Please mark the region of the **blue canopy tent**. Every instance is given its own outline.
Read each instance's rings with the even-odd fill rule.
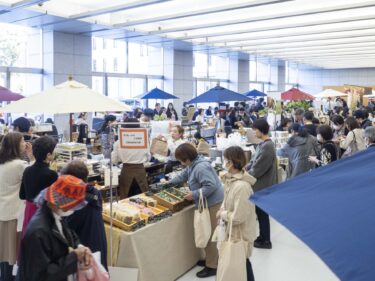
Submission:
[[[146,100],[146,107],[150,106],[149,105],[148,100],[154,99],[155,100],[164,100],[175,99],[179,99],[178,97],[168,93],[156,87],[150,91],[138,97],[138,98]]]
[[[249,100],[249,98],[243,95],[225,88],[220,86],[217,86],[213,88],[193,99],[187,102],[188,104],[205,103],[216,103],[234,101],[245,101]]]
[[[244,93],[245,96],[253,98],[259,97],[263,97],[267,96],[266,94],[262,92],[255,89],[252,90],[248,92]]]
[[[162,100],[175,99],[179,99],[178,97],[168,93],[156,87],[152,90],[144,94],[139,98],[143,99],[147,99],[146,100],[150,99],[154,99],[158,100],[158,99]]]
[[[325,167],[320,168],[254,194],[251,199],[254,203],[286,227],[309,246],[328,266],[337,276],[341,281],[364,281],[375,280],[375,225],[374,221],[375,215],[375,175],[374,170],[375,148],[370,148],[351,157],[337,161]]]

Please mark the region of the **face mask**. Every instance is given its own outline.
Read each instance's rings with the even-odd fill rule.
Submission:
[[[324,143],[324,141],[323,137],[319,134],[317,136],[317,140],[322,143],[323,141]]]
[[[229,164],[229,161],[225,159],[224,160],[223,165],[223,169],[228,172],[229,170],[229,166],[228,168]]]
[[[65,212],[60,209],[57,211],[57,214],[61,217],[67,217],[73,214],[75,212],[72,210],[65,211]]]
[[[340,130],[341,128],[341,126],[335,125],[333,125],[334,130]]]

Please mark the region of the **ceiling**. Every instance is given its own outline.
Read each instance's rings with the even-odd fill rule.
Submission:
[[[207,51],[211,54],[234,55],[241,57],[254,57],[273,61],[284,60],[299,64],[325,68],[356,68],[375,67],[375,1],[361,0],[233,0],[139,0],[126,1],[122,0],[15,0],[0,0],[0,21],[21,24],[38,28],[49,29],[144,43],[177,48],[191,48],[195,50]]]

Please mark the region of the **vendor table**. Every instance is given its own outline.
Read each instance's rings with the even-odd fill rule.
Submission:
[[[139,273],[138,281],[171,281],[175,280],[193,267],[197,262],[201,255],[201,251],[195,247],[193,219],[194,215],[194,206],[190,206],[168,218],[140,229],[135,232],[121,232],[119,238],[118,253],[115,265],[119,267],[139,268]]]

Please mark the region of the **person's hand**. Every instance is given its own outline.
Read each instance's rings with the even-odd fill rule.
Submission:
[[[26,142],[25,147],[25,152],[27,156],[30,160],[35,160],[32,150],[32,144],[30,142]]]
[[[73,251],[76,253],[79,264],[81,269],[86,270],[84,269],[88,269],[92,267],[93,259],[92,254],[89,248],[85,247],[79,247]]]
[[[309,156],[308,160],[313,163],[318,164],[319,164],[320,161],[318,160],[316,156]]]
[[[183,198],[190,201],[194,200],[193,199],[193,195],[192,191],[189,191],[185,197]]]

